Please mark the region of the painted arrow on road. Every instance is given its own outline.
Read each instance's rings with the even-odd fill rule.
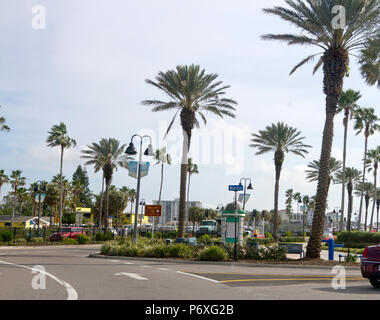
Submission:
[[[143,277],[139,274],[133,273],[129,273],[122,272],[118,273],[113,274],[118,276],[120,275],[124,275],[137,280],[148,280],[148,279]]]

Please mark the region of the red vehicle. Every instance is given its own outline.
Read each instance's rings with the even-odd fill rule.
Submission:
[[[85,234],[85,232],[83,228],[75,227],[66,227],[58,230],[58,232],[53,233],[50,237],[50,241],[59,241],[65,239],[65,238],[78,239],[79,235],[81,234]]]
[[[366,247],[363,253],[361,265],[361,270],[363,278],[368,278],[372,286],[376,288],[380,288],[380,245],[372,246]]]

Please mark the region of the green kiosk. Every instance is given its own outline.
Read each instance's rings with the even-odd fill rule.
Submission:
[[[231,203],[226,206],[226,209],[222,212],[221,223],[221,240],[224,245],[229,243],[234,244],[235,240],[235,218],[236,220],[236,242],[242,245],[243,243],[243,228],[245,213],[241,209],[239,205],[238,206],[237,214],[235,211],[235,203]]]

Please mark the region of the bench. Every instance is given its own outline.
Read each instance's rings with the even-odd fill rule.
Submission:
[[[257,242],[253,242],[247,241],[247,243],[246,243],[248,248],[251,249],[258,250],[259,247],[259,243]]]
[[[297,244],[283,243],[279,243],[278,246],[279,248],[283,248],[285,249],[287,253],[292,254],[300,254],[300,256],[301,260],[304,256],[303,244]]]
[[[341,258],[342,258],[346,259],[347,257],[347,255],[345,255],[339,254],[339,262],[341,262]],[[350,255],[352,256],[360,259],[361,261],[362,259],[362,255]]]

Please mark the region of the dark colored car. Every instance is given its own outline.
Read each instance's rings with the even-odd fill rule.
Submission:
[[[380,288],[380,245],[375,245],[377,246],[372,246],[366,247],[363,253],[361,265],[361,271],[363,277],[369,279],[371,285],[376,288]]]
[[[65,239],[65,238],[78,239],[79,235],[81,234],[85,234],[85,232],[83,228],[75,227],[66,227],[59,229],[58,232],[53,233],[50,237],[50,241],[59,241]]]

